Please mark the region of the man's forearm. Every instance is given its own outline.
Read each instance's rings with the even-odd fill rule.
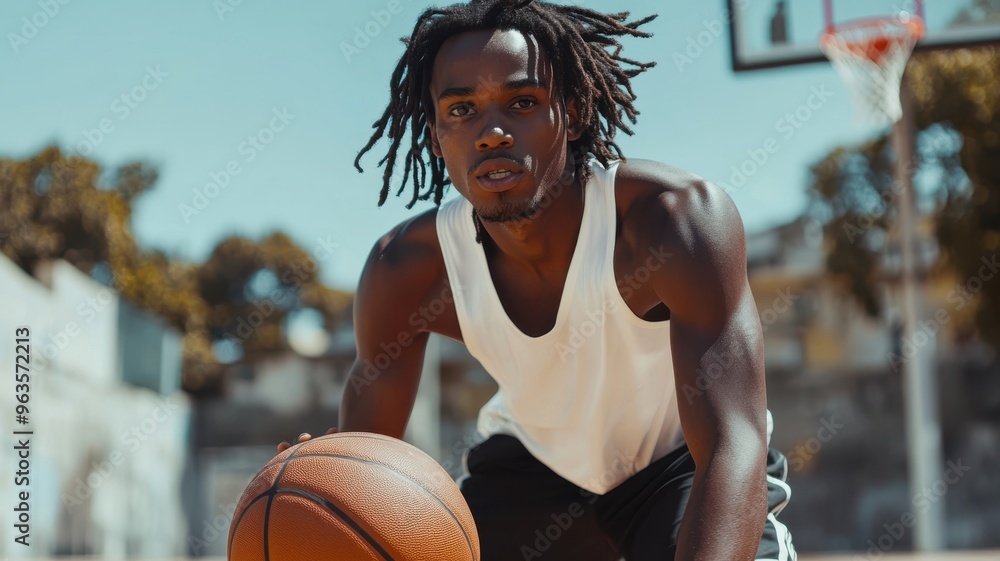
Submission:
[[[372,432],[402,439],[413,404],[410,390],[399,391],[391,381],[380,379],[369,380],[357,372],[351,372],[341,401],[338,427],[341,432],[355,431]]]
[[[698,466],[679,532],[675,561],[752,561],[755,557],[762,535],[767,513],[766,447],[755,457],[716,454],[704,467]]]

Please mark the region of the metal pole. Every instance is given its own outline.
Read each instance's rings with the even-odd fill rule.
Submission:
[[[901,277],[902,299],[900,304],[903,323],[904,351],[908,342],[916,351],[904,360],[904,387],[911,508],[915,521],[914,547],[918,552],[944,549],[945,501],[944,496],[934,496],[931,490],[936,482],[942,479],[942,458],[941,436],[936,387],[936,338],[934,334],[925,332],[919,340],[927,343],[917,346],[918,320],[921,316],[918,298],[920,285],[916,255],[917,229],[915,197],[912,179],[915,166],[914,131],[912,112],[912,95],[904,79],[900,93],[903,110],[902,117],[893,127],[892,141],[896,156],[895,174],[897,183],[901,254]],[[917,496],[928,497],[922,501],[917,505]]]

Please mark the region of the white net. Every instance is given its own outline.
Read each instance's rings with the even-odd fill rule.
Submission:
[[[919,17],[903,15],[894,17],[845,23],[823,34],[821,47],[853,94],[858,116],[866,122],[878,125],[891,125],[898,121],[902,115],[900,100],[900,81],[906,65],[915,44],[923,35],[923,24]]]

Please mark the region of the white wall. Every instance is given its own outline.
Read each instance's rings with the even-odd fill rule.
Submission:
[[[35,432],[30,437],[30,548],[15,543],[13,510],[15,493],[26,488],[14,486],[15,436],[13,376],[4,375],[0,384],[0,557],[41,557],[53,554],[57,548],[107,559],[176,555],[184,551],[187,535],[180,499],[181,472],[186,450],[190,405],[181,392],[163,395],[123,383],[120,360],[118,317],[121,302],[113,290],[95,282],[66,262],[56,262],[42,272],[50,287],[25,274],[5,257],[0,256],[0,363],[6,372],[13,369],[15,328],[25,326],[31,329],[30,429]],[[178,336],[164,328],[165,340]],[[126,333],[122,344],[130,344]]]

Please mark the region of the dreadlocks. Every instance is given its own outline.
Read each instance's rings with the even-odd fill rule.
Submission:
[[[629,12],[604,14],[582,7],[557,5],[535,0],[473,0],[467,4],[458,4],[443,8],[430,8],[421,14],[409,38],[401,38],[407,47],[390,78],[390,101],[381,118],[373,124],[374,133],[355,159],[355,167],[361,172],[360,160],[384,134],[391,140],[391,147],[378,164],[385,167],[378,206],[387,200],[391,178],[406,128],[410,129],[409,149],[404,158],[404,179],[395,195],[400,196],[412,176],[412,197],[406,208],[411,208],[416,201],[432,198],[439,205],[449,181],[445,176],[444,162],[432,153],[428,119],[434,119],[434,106],[429,90],[432,68],[438,50],[448,38],[461,32],[485,29],[515,29],[536,38],[545,49],[553,65],[556,87],[566,98],[577,97],[583,134],[569,145],[575,154],[592,154],[606,167],[609,159],[624,158],[613,138],[618,128],[631,136],[632,131],[624,122],[623,115],[634,125],[639,112],[632,103],[636,98],[629,80],[656,64],[639,62],[619,56],[622,46],[614,37],[623,36],[651,37],[637,28],[654,19],[656,14],[628,24]],[[583,158],[577,158],[577,175],[585,182],[591,173]],[[427,165],[423,156],[424,149],[429,157],[430,183],[427,187]]]

